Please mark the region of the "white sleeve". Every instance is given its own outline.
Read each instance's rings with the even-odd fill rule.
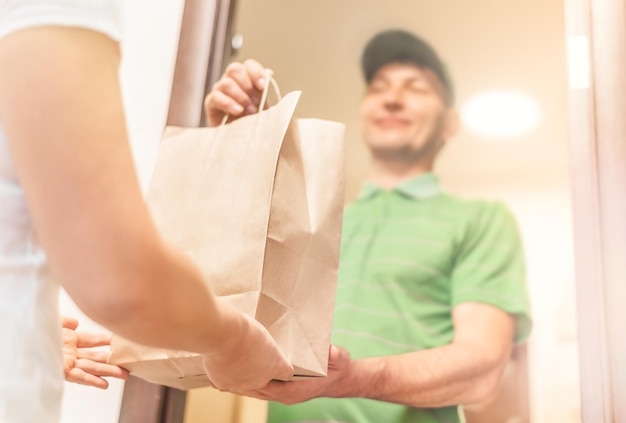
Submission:
[[[19,30],[39,26],[60,26],[84,28],[100,32],[117,41],[121,41],[122,33],[122,0],[0,0],[0,38]]]

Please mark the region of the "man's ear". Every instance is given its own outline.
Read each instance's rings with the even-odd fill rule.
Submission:
[[[453,107],[449,107],[445,113],[442,134],[442,140],[447,141],[458,133],[460,126],[460,119],[459,114],[457,109]]]

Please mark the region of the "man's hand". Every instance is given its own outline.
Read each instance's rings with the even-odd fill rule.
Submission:
[[[65,379],[70,382],[96,387],[105,390],[108,386],[108,382],[102,377],[114,377],[125,380],[128,378],[128,372],[115,365],[107,364],[108,352],[94,350],[91,348],[102,346],[106,346],[110,345],[111,339],[111,335],[107,334],[96,334],[76,332],[78,321],[72,318],[66,317],[62,317],[63,331],[63,355]]]
[[[235,118],[255,113],[258,111],[261,94],[266,83],[266,79],[272,75],[272,71],[263,67],[260,63],[253,60],[248,60],[243,63],[231,63],[220,80],[214,84],[211,91],[205,99],[204,103],[208,126],[218,126],[226,114]]]
[[[342,348],[333,345],[330,349],[329,358],[328,373],[327,377],[308,380],[301,380],[285,382],[279,381],[272,381],[262,388],[252,391],[240,392],[240,394],[266,400],[284,403],[290,405],[306,401],[314,398],[323,397],[339,397],[343,396],[341,392],[349,374],[351,360],[349,352]]]
[[[463,303],[454,308],[455,337],[452,343],[439,347],[396,355],[350,360],[348,352],[336,347],[331,348],[328,377],[322,379],[287,382],[271,382],[262,388],[238,393],[266,400],[292,404],[319,397],[344,398],[366,398],[421,408],[443,407],[453,405],[473,405],[489,403],[495,395],[502,373],[510,355],[515,329],[515,317],[495,307],[481,303]]]

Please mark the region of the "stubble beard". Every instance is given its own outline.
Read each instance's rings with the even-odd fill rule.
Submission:
[[[386,162],[396,162],[408,165],[431,162],[432,163],[445,144],[443,133],[444,124],[445,120],[443,114],[436,120],[434,129],[422,145],[418,146],[413,145],[413,139],[409,138],[400,140],[394,145],[389,146],[384,142],[379,143],[366,141],[374,160]]]
[[[421,146],[417,148],[413,146],[408,142],[400,143],[397,147],[391,146],[386,146],[368,145],[374,160],[385,162],[397,162],[405,164],[415,164],[433,160],[442,148],[444,144],[443,140],[438,136],[429,139]]]

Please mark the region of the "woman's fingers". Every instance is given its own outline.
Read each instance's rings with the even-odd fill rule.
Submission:
[[[75,369],[79,369],[82,371],[98,377],[113,377],[125,380],[128,378],[129,374],[127,371],[115,365],[99,362],[94,361],[89,359],[76,359]]]
[[[101,377],[86,372],[81,369],[77,368],[73,368],[66,375],[66,380],[69,382],[90,386],[102,389],[107,389],[109,385],[107,381]]]
[[[109,351],[101,351],[89,349],[77,349],[77,359],[85,359],[90,360],[95,362],[106,363],[109,355]]]
[[[62,327],[67,329],[74,330],[78,327],[78,321],[75,319],[71,317],[65,316],[61,316],[62,318]]]
[[[88,348],[102,346],[107,346],[111,344],[112,334],[100,333],[76,332],[77,340],[77,348]]]

